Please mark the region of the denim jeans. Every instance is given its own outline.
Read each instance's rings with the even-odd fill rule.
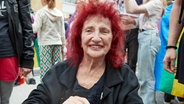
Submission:
[[[140,85],[139,94],[143,100],[144,104],[156,104],[156,97],[155,99],[156,93],[154,89],[155,85],[154,69],[155,59],[158,52],[161,44],[159,36],[157,31],[153,30],[145,30],[147,31],[140,32],[138,36],[138,41],[139,45],[138,50],[138,56],[137,65],[136,74],[138,78]]]

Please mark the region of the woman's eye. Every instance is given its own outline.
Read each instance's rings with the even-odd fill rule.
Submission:
[[[105,29],[106,30],[101,30],[101,33],[109,33],[109,30]]]
[[[92,32],[92,29],[86,29],[85,32]]]

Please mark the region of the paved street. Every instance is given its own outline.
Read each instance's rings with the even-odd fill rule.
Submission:
[[[39,77],[39,70],[35,69],[37,70],[34,70],[34,76],[35,74],[34,79],[36,79],[36,84],[34,85],[29,85],[25,84],[17,86],[14,87],[10,100],[10,104],[21,104],[28,96],[31,91],[36,88],[37,84],[40,82]]]

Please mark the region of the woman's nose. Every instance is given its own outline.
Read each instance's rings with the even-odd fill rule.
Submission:
[[[100,42],[101,40],[100,33],[99,32],[95,32],[93,36],[92,40],[96,42]]]

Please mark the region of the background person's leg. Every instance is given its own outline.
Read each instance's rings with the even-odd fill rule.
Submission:
[[[52,65],[52,46],[48,45],[44,45],[46,46],[39,46],[40,58],[40,77],[41,81],[47,71],[49,70]]]
[[[0,97],[1,100],[0,104],[9,104],[9,100],[13,89],[14,82],[8,82],[0,81],[0,91],[1,95],[0,93],[1,97],[0,95],[1,99]]]
[[[62,58],[63,57],[62,54],[62,50],[61,52],[62,46],[60,45],[53,45],[52,48],[53,52],[52,50],[52,66],[57,63],[63,61]]]
[[[126,39],[128,51],[128,64],[135,73],[137,60],[138,48],[138,28],[135,29],[131,29],[127,34],[126,38],[127,40]]]
[[[172,99],[173,101],[174,97],[174,96],[166,93],[164,95],[164,99],[165,103],[170,103]]]

